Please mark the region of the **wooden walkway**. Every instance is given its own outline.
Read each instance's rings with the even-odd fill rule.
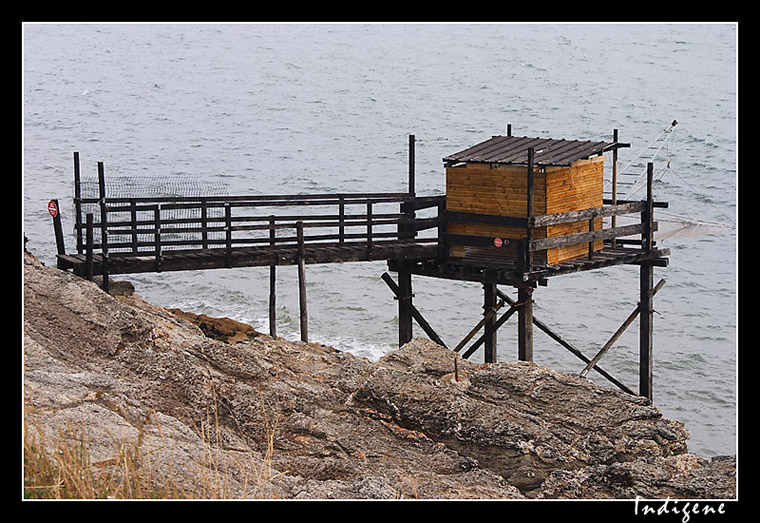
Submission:
[[[105,266],[109,274],[122,274],[244,267],[298,265],[299,257],[297,245],[277,246],[238,247],[228,253],[223,249],[165,251],[159,256],[152,254],[113,253],[109,255],[106,264],[102,253],[93,254],[93,275],[102,275]],[[304,245],[303,258],[305,264],[360,262],[395,259],[400,260],[415,260],[434,259],[438,251],[437,241],[422,241],[399,240],[390,242],[376,242],[369,249],[366,243],[325,243]],[[87,269],[87,254],[73,254],[58,255],[58,268],[71,269],[76,274],[85,276]]]
[[[453,350],[458,353],[481,327],[484,332],[463,355],[467,357],[482,344],[485,362],[496,362],[496,330],[514,313],[518,318],[518,359],[533,361],[533,323],[585,362],[584,374],[594,368],[627,393],[633,391],[596,364],[616,338],[611,339],[594,358],[590,358],[533,317],[532,291],[554,276],[624,264],[640,266],[640,301],[630,318],[640,316],[640,394],[651,399],[652,365],[652,298],[661,285],[653,286],[653,267],[667,267],[669,252],[654,243],[654,207],[667,207],[652,200],[653,165],[648,165],[646,201],[604,201],[603,207],[541,216],[508,216],[446,211],[446,196],[419,197],[412,193],[334,194],[243,196],[106,198],[102,167],[99,163],[100,197],[82,198],[75,183],[75,216],[76,251],[67,254],[56,200],[50,202],[58,252],[57,265],[89,279],[103,275],[103,289],[108,292],[109,275],[121,274],[263,266],[270,267],[270,334],[275,337],[275,267],[297,264],[301,318],[301,340],[308,341],[305,274],[305,264],[387,261],[389,270],[398,273],[398,284],[387,273],[382,276],[399,302],[399,346],[411,340],[414,319],[432,339],[444,344],[413,303],[411,275],[479,282],[484,288],[483,321]],[[510,238],[448,233],[448,222],[512,226],[516,232]],[[547,248],[587,244],[587,255],[553,265],[534,261],[534,255]],[[535,239],[531,231],[542,226],[586,222],[588,230],[556,237]],[[449,249],[453,245],[489,250],[486,257],[454,257]],[[497,285],[513,285],[519,292],[515,303],[498,290]],[[616,226],[615,219],[626,214],[637,216],[632,225]],[[600,229],[594,224],[610,217],[612,226]],[[507,303],[510,309],[497,319],[496,312]]]
[[[667,265],[668,251],[646,243],[651,240],[628,240],[617,237],[641,234],[649,239],[656,224],[641,223],[530,242],[520,238],[502,238],[506,248],[493,250],[507,256],[492,260],[450,257],[448,250],[450,242],[480,246],[493,244],[493,238],[446,233],[449,219],[486,223],[508,219],[529,226],[527,219],[446,212],[445,197],[418,197],[405,193],[373,193],[369,194],[335,194],[205,197],[75,199],[77,251],[69,254],[62,244],[61,215],[57,215],[58,267],[85,276],[264,266],[375,261],[388,261],[390,270],[440,278],[511,285],[544,284],[549,277],[616,265],[648,262],[655,266]],[[533,227],[549,221],[554,223],[640,213],[658,204],[651,202],[623,202],[601,208],[534,218]],[[589,256],[551,265],[540,265],[528,261],[531,253],[550,245],[600,242],[606,246],[600,250],[589,249]],[[80,209],[88,204],[98,210],[97,218],[91,212],[84,216]],[[513,251],[507,255],[507,243]]]

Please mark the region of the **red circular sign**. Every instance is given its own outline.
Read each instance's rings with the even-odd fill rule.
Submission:
[[[47,207],[49,213],[52,217],[56,217],[58,213],[58,210],[55,202],[51,200],[48,204]]]
[[[502,246],[503,244],[503,243],[502,239],[497,237],[497,238],[494,239],[494,244],[497,248]]]

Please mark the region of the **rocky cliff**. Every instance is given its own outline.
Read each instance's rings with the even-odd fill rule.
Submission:
[[[425,339],[416,339],[374,363],[320,344],[284,341],[243,329],[243,335],[208,336],[186,315],[153,306],[131,292],[105,294],[96,284],[44,265],[29,254],[24,254],[24,420],[28,431],[85,438],[93,464],[109,463],[126,444],[139,448],[156,482],[170,481],[183,496],[209,497],[209,476],[223,477],[225,497],[297,499],[434,498],[438,499],[611,498],[734,498],[736,462],[731,456],[708,460],[687,453],[688,434],[682,424],[665,418],[645,400],[526,362],[474,364]]]

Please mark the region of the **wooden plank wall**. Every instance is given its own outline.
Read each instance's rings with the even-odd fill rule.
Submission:
[[[446,169],[446,206],[448,211],[456,211],[520,217],[526,216],[527,200],[527,179],[525,166],[513,165],[492,166],[488,164],[471,163]],[[550,167],[534,170],[534,215],[554,214],[602,206],[603,174],[603,156],[577,161],[570,167]],[[490,225],[457,223],[448,223],[448,233],[507,238],[525,238],[525,229]],[[468,247],[453,244],[450,256],[471,258],[486,261],[514,261],[516,252],[514,247]],[[554,264],[588,254],[588,244],[581,244],[556,248],[534,254],[534,262]],[[534,229],[534,240],[588,231],[588,221]],[[595,229],[602,229],[602,218],[595,220]],[[595,250],[603,248],[600,241],[595,243]]]
[[[589,159],[579,160],[569,167],[548,167],[546,175],[546,189],[547,197],[546,215],[602,207],[603,203],[603,181],[604,155]],[[583,243],[549,250],[547,254],[547,263],[554,264],[588,255],[588,244]],[[588,221],[571,223],[546,227],[546,237],[554,237],[589,231]],[[594,220],[594,229],[599,231],[602,227],[602,218]],[[604,242],[600,241],[594,243],[594,251],[602,248]]]
[[[494,166],[488,164],[471,163],[460,166],[446,168],[446,207],[448,211],[454,211],[523,217],[527,215],[527,179],[525,166],[504,165]],[[448,223],[448,233],[507,238],[525,238],[525,229],[481,224]],[[452,246],[450,256],[463,257],[481,260],[515,262],[516,250],[513,246],[493,247],[476,247]],[[546,180],[544,173],[534,172],[534,215],[546,215],[546,203],[544,187]],[[545,229],[534,231],[534,239],[546,238]],[[542,255],[535,260],[540,263],[544,261]]]

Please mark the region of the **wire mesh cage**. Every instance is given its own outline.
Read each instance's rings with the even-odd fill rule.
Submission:
[[[162,232],[162,249],[171,250],[184,241],[200,241],[201,232],[186,225],[200,222],[202,218],[199,204],[203,198],[213,198],[229,196],[226,184],[188,176],[150,177],[129,177],[109,176],[105,181],[105,195],[109,210],[107,218],[110,224],[123,222],[135,224],[136,229],[128,228],[109,227],[107,240],[109,252],[138,251],[141,244],[152,245],[150,240],[154,233],[155,207],[160,205],[161,222],[175,224]],[[82,237],[87,214],[93,214],[93,223],[101,223],[100,185],[98,179],[82,177],[79,182],[80,204],[76,229],[81,227]],[[224,208],[210,206],[207,210],[206,220],[211,223],[224,220]],[[207,231],[207,242],[212,244],[224,241],[224,232],[211,227]],[[102,237],[100,227],[93,228],[93,243],[102,244]],[[130,200],[139,201],[140,205],[134,210],[129,209]],[[114,207],[123,210],[113,211]]]

